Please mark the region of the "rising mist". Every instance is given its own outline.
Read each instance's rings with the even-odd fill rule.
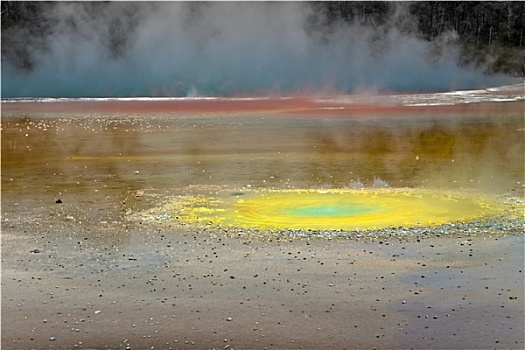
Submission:
[[[58,2],[45,7],[40,17],[47,24],[44,34],[34,37],[26,30],[8,32],[13,47],[2,49],[2,97],[183,96],[286,95],[304,93],[352,93],[364,91],[441,91],[476,88],[507,83],[505,78],[485,75],[479,71],[459,65],[454,33],[443,36],[441,41],[431,43],[399,28],[400,18],[405,29],[411,20],[403,10],[403,3],[392,3],[392,18],[376,28],[338,21],[329,22],[308,3],[217,2],[112,2],[108,3]],[[31,60],[29,67],[23,67],[8,54],[21,49]]]

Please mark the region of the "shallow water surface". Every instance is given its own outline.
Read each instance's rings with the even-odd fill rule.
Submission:
[[[241,110],[234,112],[193,111],[144,113],[63,111],[52,113],[48,112],[7,110],[2,117],[2,191],[4,204],[40,198],[49,203],[49,196],[87,198],[95,202],[105,202],[114,220],[122,215],[122,203],[131,195],[148,189],[166,196],[191,193],[210,193],[223,187],[231,191],[246,189],[328,189],[417,188],[473,192],[494,195],[523,192],[524,165],[523,161],[524,145],[523,112],[515,103],[492,103],[489,108],[483,103],[459,109],[383,109],[381,113],[341,112],[335,115],[309,112]],[[137,208],[152,206],[152,201],[136,203]]]

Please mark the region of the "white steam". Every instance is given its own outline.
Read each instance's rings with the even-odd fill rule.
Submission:
[[[2,59],[2,97],[54,96],[59,97],[103,96],[176,96],[197,95],[274,94],[333,91],[345,93],[362,90],[417,91],[446,91],[452,89],[474,88],[504,83],[502,78],[485,76],[479,72],[457,66],[454,46],[443,45],[438,56],[429,43],[413,36],[403,35],[393,26],[375,30],[357,25],[340,24],[313,27],[311,5],[291,2],[277,3],[242,2],[232,3],[169,2],[145,3],[114,2],[95,15],[81,2],[59,3],[47,14],[56,24],[43,45],[32,45],[28,39],[27,47],[36,64],[31,72],[21,72]]]

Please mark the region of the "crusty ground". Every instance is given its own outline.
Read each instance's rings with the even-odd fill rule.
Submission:
[[[247,349],[426,348],[430,349],[523,348],[523,236],[441,237],[363,241],[347,240],[322,240],[270,241],[227,238],[201,231],[127,222],[77,225],[73,206],[66,203],[31,207],[26,203],[17,210],[4,200],[2,222],[2,349],[54,348],[59,349],[143,349],[228,348]],[[74,206],[88,205],[94,199],[86,196]]]

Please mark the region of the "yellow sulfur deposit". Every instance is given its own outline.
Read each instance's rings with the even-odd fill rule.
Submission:
[[[179,197],[163,209],[173,213],[184,222],[202,225],[228,226],[266,230],[271,229],[280,230],[289,229],[312,230],[364,230],[403,226],[407,227],[422,226],[432,226],[450,222],[467,221],[498,214],[503,210],[496,202],[476,197],[422,190],[378,189],[376,190],[273,190],[238,192],[222,192],[213,197],[193,195]]]

